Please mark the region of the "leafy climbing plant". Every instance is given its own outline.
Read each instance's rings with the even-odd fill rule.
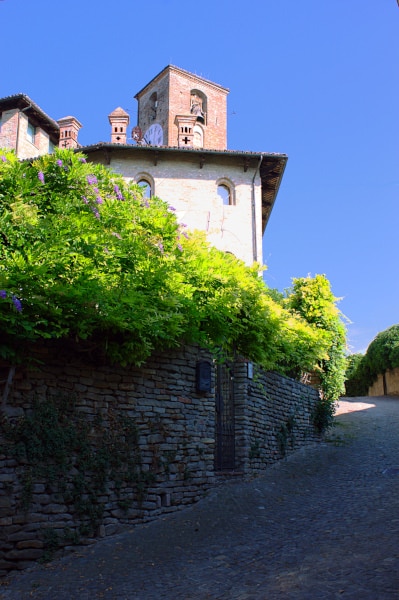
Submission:
[[[387,329],[378,333],[367,349],[365,354],[358,353],[347,357],[346,382],[346,392],[348,396],[367,395],[368,389],[377,379],[379,374],[383,374],[388,370],[399,367],[399,325],[395,324]]]
[[[239,353],[269,369],[295,375],[322,365],[325,373],[332,372],[327,366],[335,347],[340,357],[343,335],[333,297],[326,287],[328,283],[316,278],[318,293],[312,293],[312,279],[303,287],[297,281],[288,299],[267,287],[259,275],[259,265],[248,267],[241,261],[210,246],[200,232],[188,233],[185,226],[177,222],[173,208],[158,198],[144,199],[140,186],[125,181],[104,166],[88,163],[82,153],[58,148],[55,153],[30,161],[19,161],[12,152],[0,151],[0,356],[16,361],[26,344],[45,339],[73,340],[77,344],[87,340],[113,362],[140,364],[155,350],[178,347],[182,342],[196,342],[223,356]],[[336,384],[334,376],[324,389]],[[339,368],[338,357],[333,364]]]
[[[344,391],[344,387],[346,364],[345,352],[346,348],[346,333],[343,316],[337,306],[337,300],[332,293],[330,283],[324,275],[316,275],[315,277],[297,278],[293,280],[293,285],[287,297],[286,304],[289,309],[315,327],[320,331],[325,343],[325,355],[320,354],[315,367],[319,376],[325,401],[334,403]]]

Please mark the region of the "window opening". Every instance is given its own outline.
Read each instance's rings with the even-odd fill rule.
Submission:
[[[222,185],[218,185],[217,192],[222,201],[223,205],[231,205],[232,201],[231,192],[228,186],[224,184],[220,184]]]
[[[148,181],[144,179],[140,179],[137,183],[142,188],[143,192],[143,197],[146,198],[150,198],[152,194],[151,185]]]
[[[28,122],[27,131],[27,139],[33,144],[34,144],[35,138],[35,128],[32,123]]]
[[[204,145],[203,140],[203,132],[202,128],[198,125],[194,125],[194,131],[193,146],[197,148],[203,148]]]

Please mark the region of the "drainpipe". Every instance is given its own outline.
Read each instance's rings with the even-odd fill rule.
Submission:
[[[252,219],[252,235],[253,257],[253,261],[256,262],[257,260],[257,242],[256,219],[255,186],[255,179],[257,174],[260,169],[261,164],[263,159],[263,155],[262,153],[259,162],[255,170],[252,181],[251,199]]]

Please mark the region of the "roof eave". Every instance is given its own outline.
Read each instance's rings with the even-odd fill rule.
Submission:
[[[49,134],[51,139],[57,143],[59,138],[59,127],[58,123],[48,116],[30,97],[25,94],[18,94],[6,97],[0,99],[0,111],[8,110],[14,108],[25,111],[23,112],[32,118]]]

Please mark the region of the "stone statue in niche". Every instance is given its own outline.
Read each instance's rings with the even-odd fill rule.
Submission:
[[[203,110],[203,101],[201,97],[196,94],[192,94],[191,97],[191,104],[190,113],[203,120],[205,115],[204,111]]]

